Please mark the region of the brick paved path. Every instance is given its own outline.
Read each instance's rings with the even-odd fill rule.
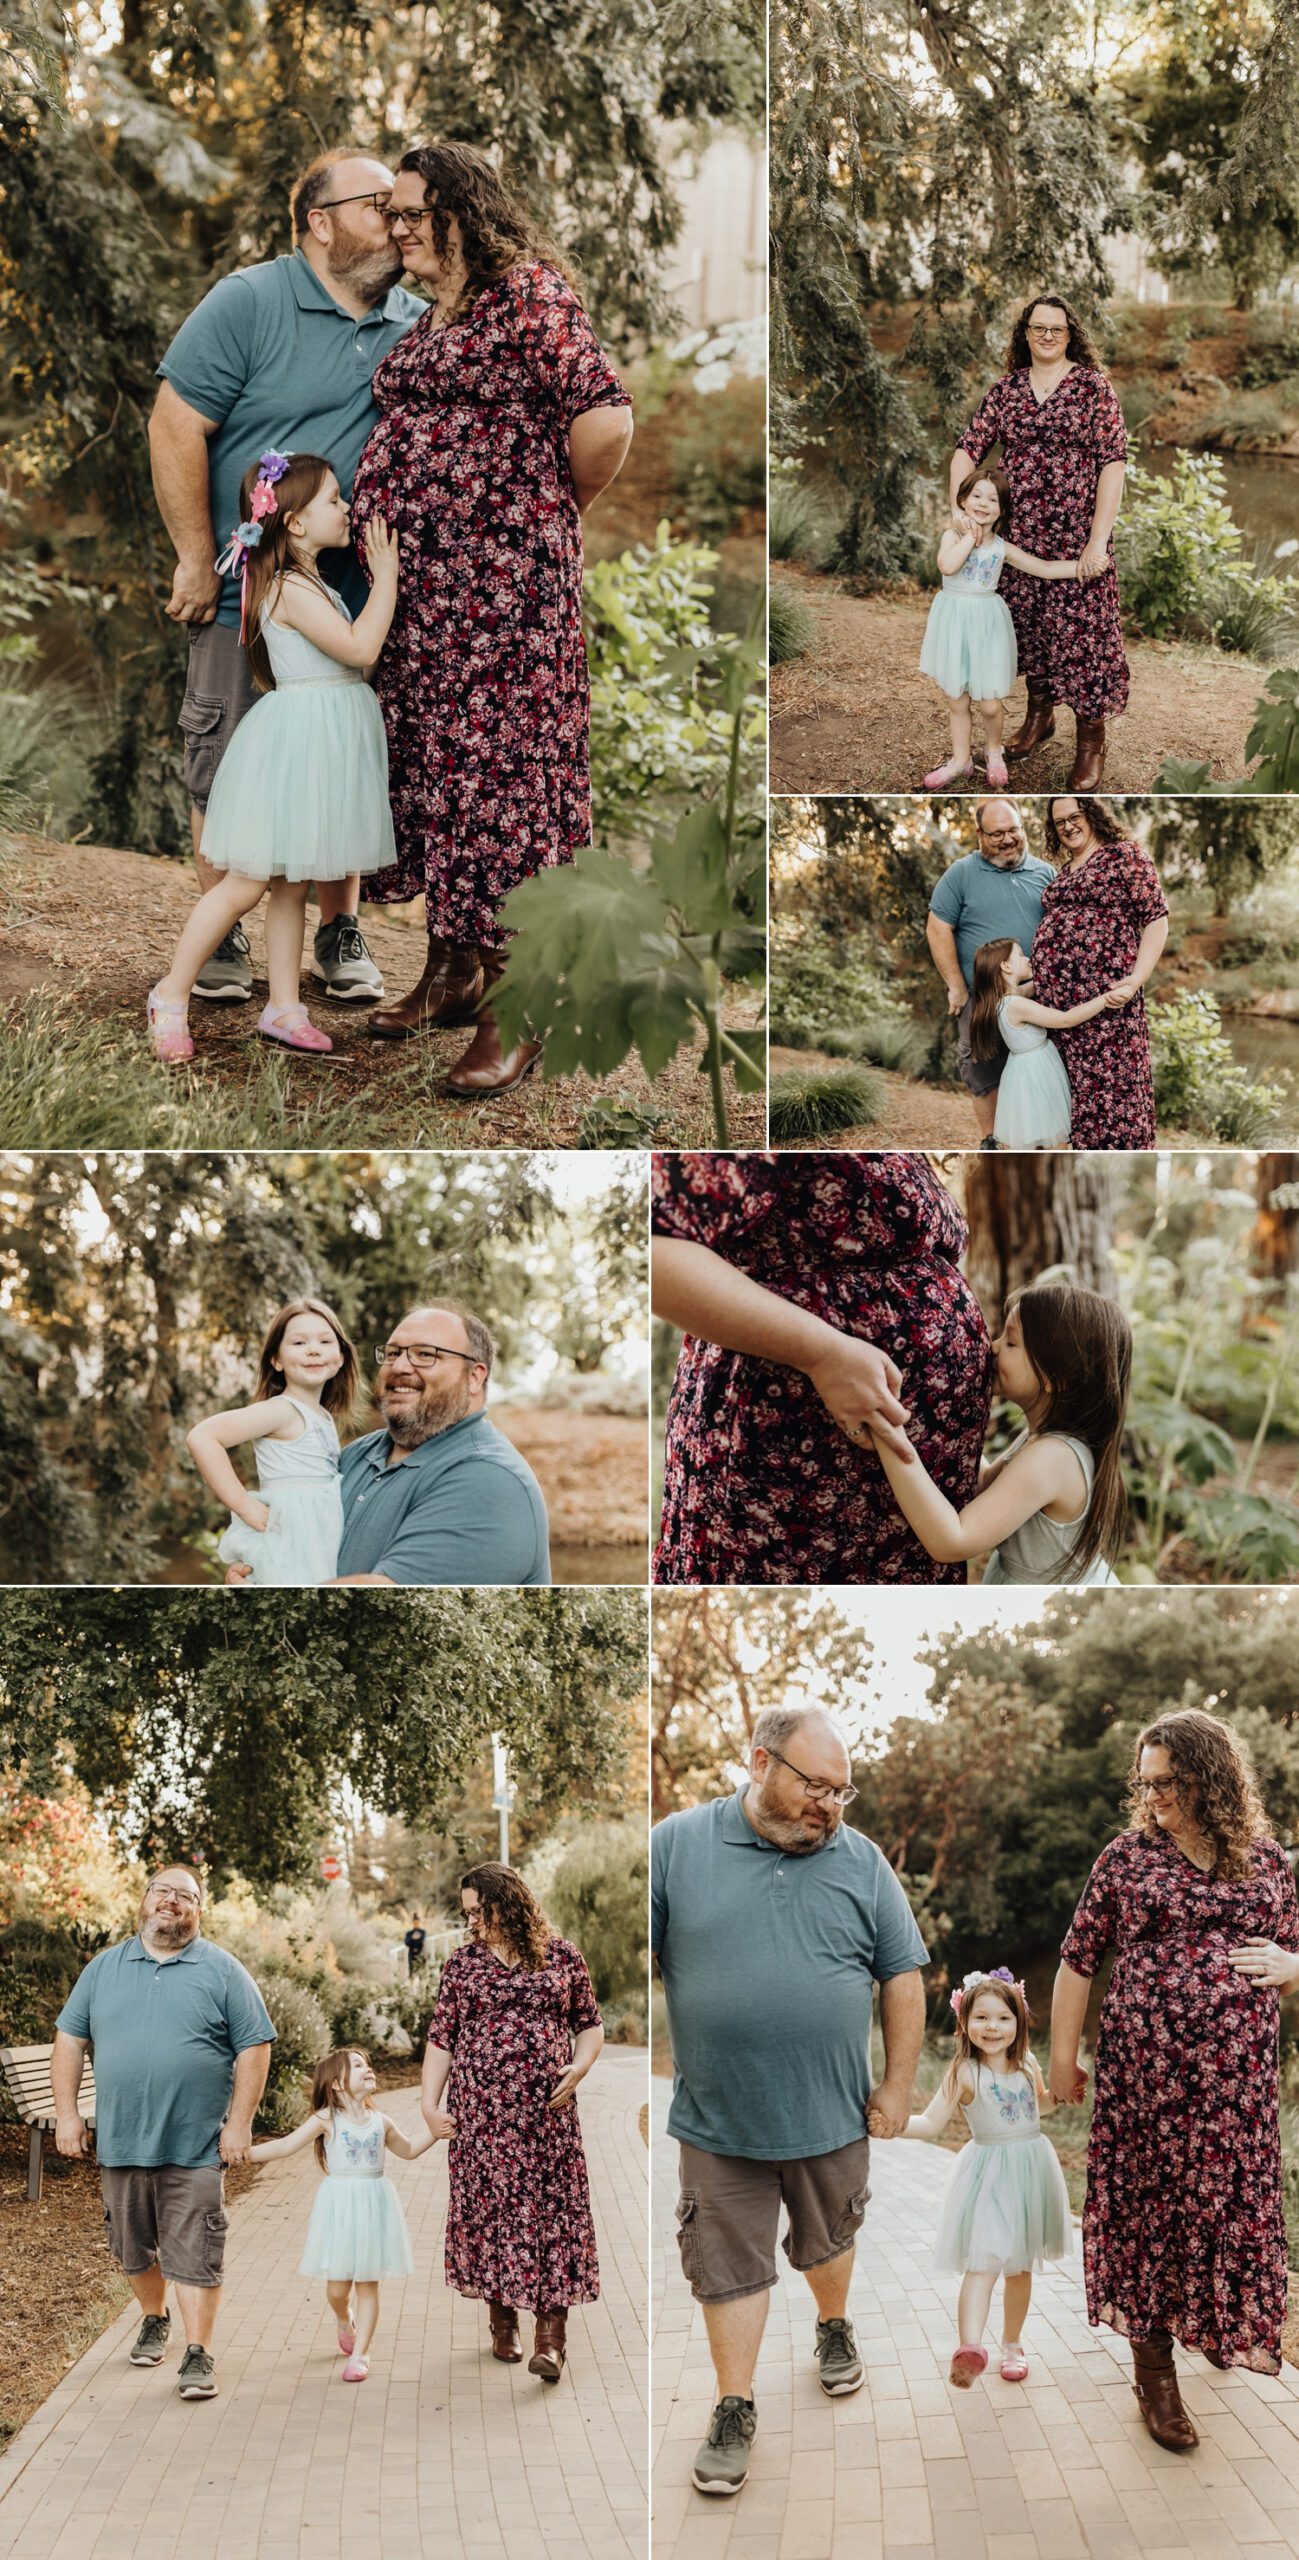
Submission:
[[[875,2145],[868,2211],[850,2309],[869,2378],[861,2393],[833,2404],[819,2390],[811,2349],[814,2309],[804,2281],[781,2267],[756,2381],[759,2434],[749,2482],[736,2500],[703,2499],[689,2484],[691,2456],[705,2429],[714,2386],[703,2323],[682,2281],[674,2238],[675,2146],[665,2138],[667,2084],[654,2081],[654,2560],[1000,2560],[1190,2560],[1204,2554],[1282,2560],[1299,2553],[1299,2376],[1217,2375],[1201,2358],[1178,2355],[1185,2396],[1203,2440],[1197,2453],[1177,2457],[1153,2445],[1137,2419],[1127,2351],[1107,2332],[1086,2326],[1079,2258],[1038,2278],[1026,2341],[1032,2376],[1025,2387],[987,2381],[962,2394],[945,2380],[953,2339],[954,2281],[929,2273],[930,2239],[950,2157],[911,2142]]]
[[[485,2309],[445,2290],[441,2269],[447,2174],[444,2152],[392,2167],[411,2229],[418,2272],[386,2287],[368,2383],[345,2387],[321,2288],[295,2275],[317,2170],[310,2153],[268,2165],[233,2216],[217,2351],[221,2396],[212,2403],[182,2403],[176,2393],[177,2347],[160,2370],[135,2370],[125,2358],[137,2321],[133,2307],[79,2361],[0,2461],[0,2553],[4,2560],[343,2560],[585,2560],[643,2560],[646,2549],[645,2150],[637,2120],[647,2081],[644,2053],[609,2049],[580,2098],[593,2189],[604,2296],[570,2318],[570,2366],[557,2387],[489,2360]],[[415,2091],[387,2092],[384,2109],[408,2131],[419,2124]]]

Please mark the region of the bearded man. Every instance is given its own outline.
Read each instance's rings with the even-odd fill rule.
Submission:
[[[294,251],[223,277],[188,316],[157,367],[162,383],[149,428],[155,498],[178,557],[168,613],[190,632],[187,686],[180,717],[196,866],[203,889],[215,878],[198,853],[207,799],[228,740],[255,697],[240,634],[240,592],[234,573],[219,577],[214,565],[240,518],[239,490],[246,470],[266,451],[319,453],[332,464],[345,501],[363,447],[378,417],[371,380],[378,365],[427,307],[399,283],[403,260],[383,219],[394,180],[381,161],[338,148],[317,158],[298,178],[290,196]],[[321,918],[310,965],[330,996],[347,1001],[374,1002],[385,990],[357,923],[359,882],[355,874],[317,887]],[[197,980],[193,993],[216,1002],[248,999],[252,963],[244,930],[237,924]],[[358,560],[350,551],[321,554],[320,574],[356,615],[369,593]]]

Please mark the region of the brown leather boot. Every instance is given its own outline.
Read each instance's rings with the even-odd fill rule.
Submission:
[[[537,2315],[535,2326],[534,2354],[529,2361],[528,2371],[549,2383],[559,2381],[566,2359],[566,2312],[561,2310]]]
[[[1131,2340],[1134,2365],[1134,2391],[1144,2423],[1153,2440],[1166,2449],[1178,2452],[1194,2449],[1200,2442],[1195,2428],[1183,2406],[1175,2371],[1172,2341],[1168,2332],[1161,2332],[1145,2340]]]
[[[483,950],[480,955],[485,994],[478,1014],[476,1031],[470,1046],[452,1068],[443,1088],[447,1094],[463,1099],[503,1093],[520,1083],[542,1057],[542,1042],[526,1038],[516,1043],[508,1054],[503,1052],[495,1017],[489,1002],[490,992],[505,971],[505,953]]]
[[[430,933],[425,968],[417,987],[397,1003],[376,1009],[367,1020],[369,1035],[384,1040],[404,1040],[440,1025],[455,1025],[472,1021],[484,989],[481,964],[476,947],[456,945]]]
[[[1029,679],[1026,715],[1023,725],[1013,738],[1006,741],[1003,752],[1009,762],[1027,757],[1042,743],[1054,735],[1054,703],[1050,688],[1033,679]]]
[[[489,2301],[488,2306],[492,2345],[492,2354],[495,2360],[513,2364],[522,2361],[523,2353],[518,2324],[518,2313],[515,2306]]]
[[[1098,790],[1102,781],[1106,750],[1106,728],[1104,718],[1086,720],[1076,715],[1076,739],[1075,756],[1067,787],[1074,792],[1089,794]]]

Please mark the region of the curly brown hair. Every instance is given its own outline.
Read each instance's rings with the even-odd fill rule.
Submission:
[[[532,263],[544,265],[562,278],[581,299],[577,275],[555,243],[502,180],[487,155],[471,145],[447,141],[413,147],[398,161],[396,174],[414,173],[423,181],[425,204],[433,208],[429,229],[438,258],[447,258],[451,216],[458,221],[468,278],[451,317],[461,317],[484,290],[498,282],[512,267]]]
[[[1057,801],[1067,796],[1074,797],[1079,810],[1087,820],[1096,838],[1103,844],[1124,841],[1124,828],[1097,798],[1084,796],[1059,794],[1048,797],[1045,810],[1044,836],[1048,858],[1057,859],[1064,857],[1065,849],[1055,824],[1054,811]]]
[[[1163,1748],[1168,1754],[1179,1796],[1191,1806],[1196,1823],[1215,1849],[1215,1875],[1235,1882],[1249,1874],[1255,1842],[1273,1834],[1258,1792],[1247,1747],[1223,1720],[1197,1709],[1181,1709],[1159,1718],[1139,1734],[1129,1775],[1129,1827],[1152,1841],[1161,1834],[1139,1779],[1140,1758],[1147,1748]]]
[[[489,1929],[502,1939],[526,1970],[542,1970],[548,1959],[550,1946],[557,1934],[529,1887],[512,1867],[495,1861],[485,1861],[465,1872],[460,1879],[460,1891],[475,1890]]]
[[[1068,361],[1085,369],[1105,372],[1100,354],[1081,319],[1063,295],[1052,291],[1043,291],[1032,296],[1021,308],[1014,322],[1003,365],[1004,375],[1030,366],[1032,360],[1027,335],[1027,324],[1034,310],[1040,306],[1061,309],[1068,325],[1065,354]]]

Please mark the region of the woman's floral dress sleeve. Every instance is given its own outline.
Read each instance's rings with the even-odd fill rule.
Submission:
[[[428,2042],[446,2051],[454,2052],[462,2020],[458,1969],[454,1955],[444,1967],[440,1982],[438,1996],[429,2031]]]
[[[568,2024],[573,2035],[602,2026],[602,2017],[586,1962],[578,1950],[570,1945],[567,1949],[568,1967]]]
[[[1153,861],[1138,844],[1130,843],[1123,847],[1123,876],[1126,895],[1139,932],[1152,922],[1169,915],[1169,906]]]
[[[517,310],[526,345],[528,365],[544,398],[553,403],[561,424],[568,429],[577,417],[599,408],[632,406],[630,396],[600,344],[580,300],[560,276],[542,265],[518,271]]]
[[[1092,434],[1092,445],[1098,464],[1102,467],[1114,462],[1126,462],[1128,455],[1127,431],[1120,403],[1112,385],[1104,375],[1097,374]]]
[[[1117,1943],[1120,1923],[1121,1841],[1114,1841],[1103,1850],[1094,1865],[1061,1948],[1061,1959],[1071,1971],[1088,1979],[1098,1971],[1109,1949]]]
[[[992,384],[960,439],[960,448],[966,452],[977,466],[1001,436],[1003,427],[1003,384],[999,381]]]
[[[652,1167],[651,1217],[654,1234],[698,1243],[722,1254],[768,1212],[788,1177],[789,1169],[775,1154],[686,1153],[655,1156]]]

